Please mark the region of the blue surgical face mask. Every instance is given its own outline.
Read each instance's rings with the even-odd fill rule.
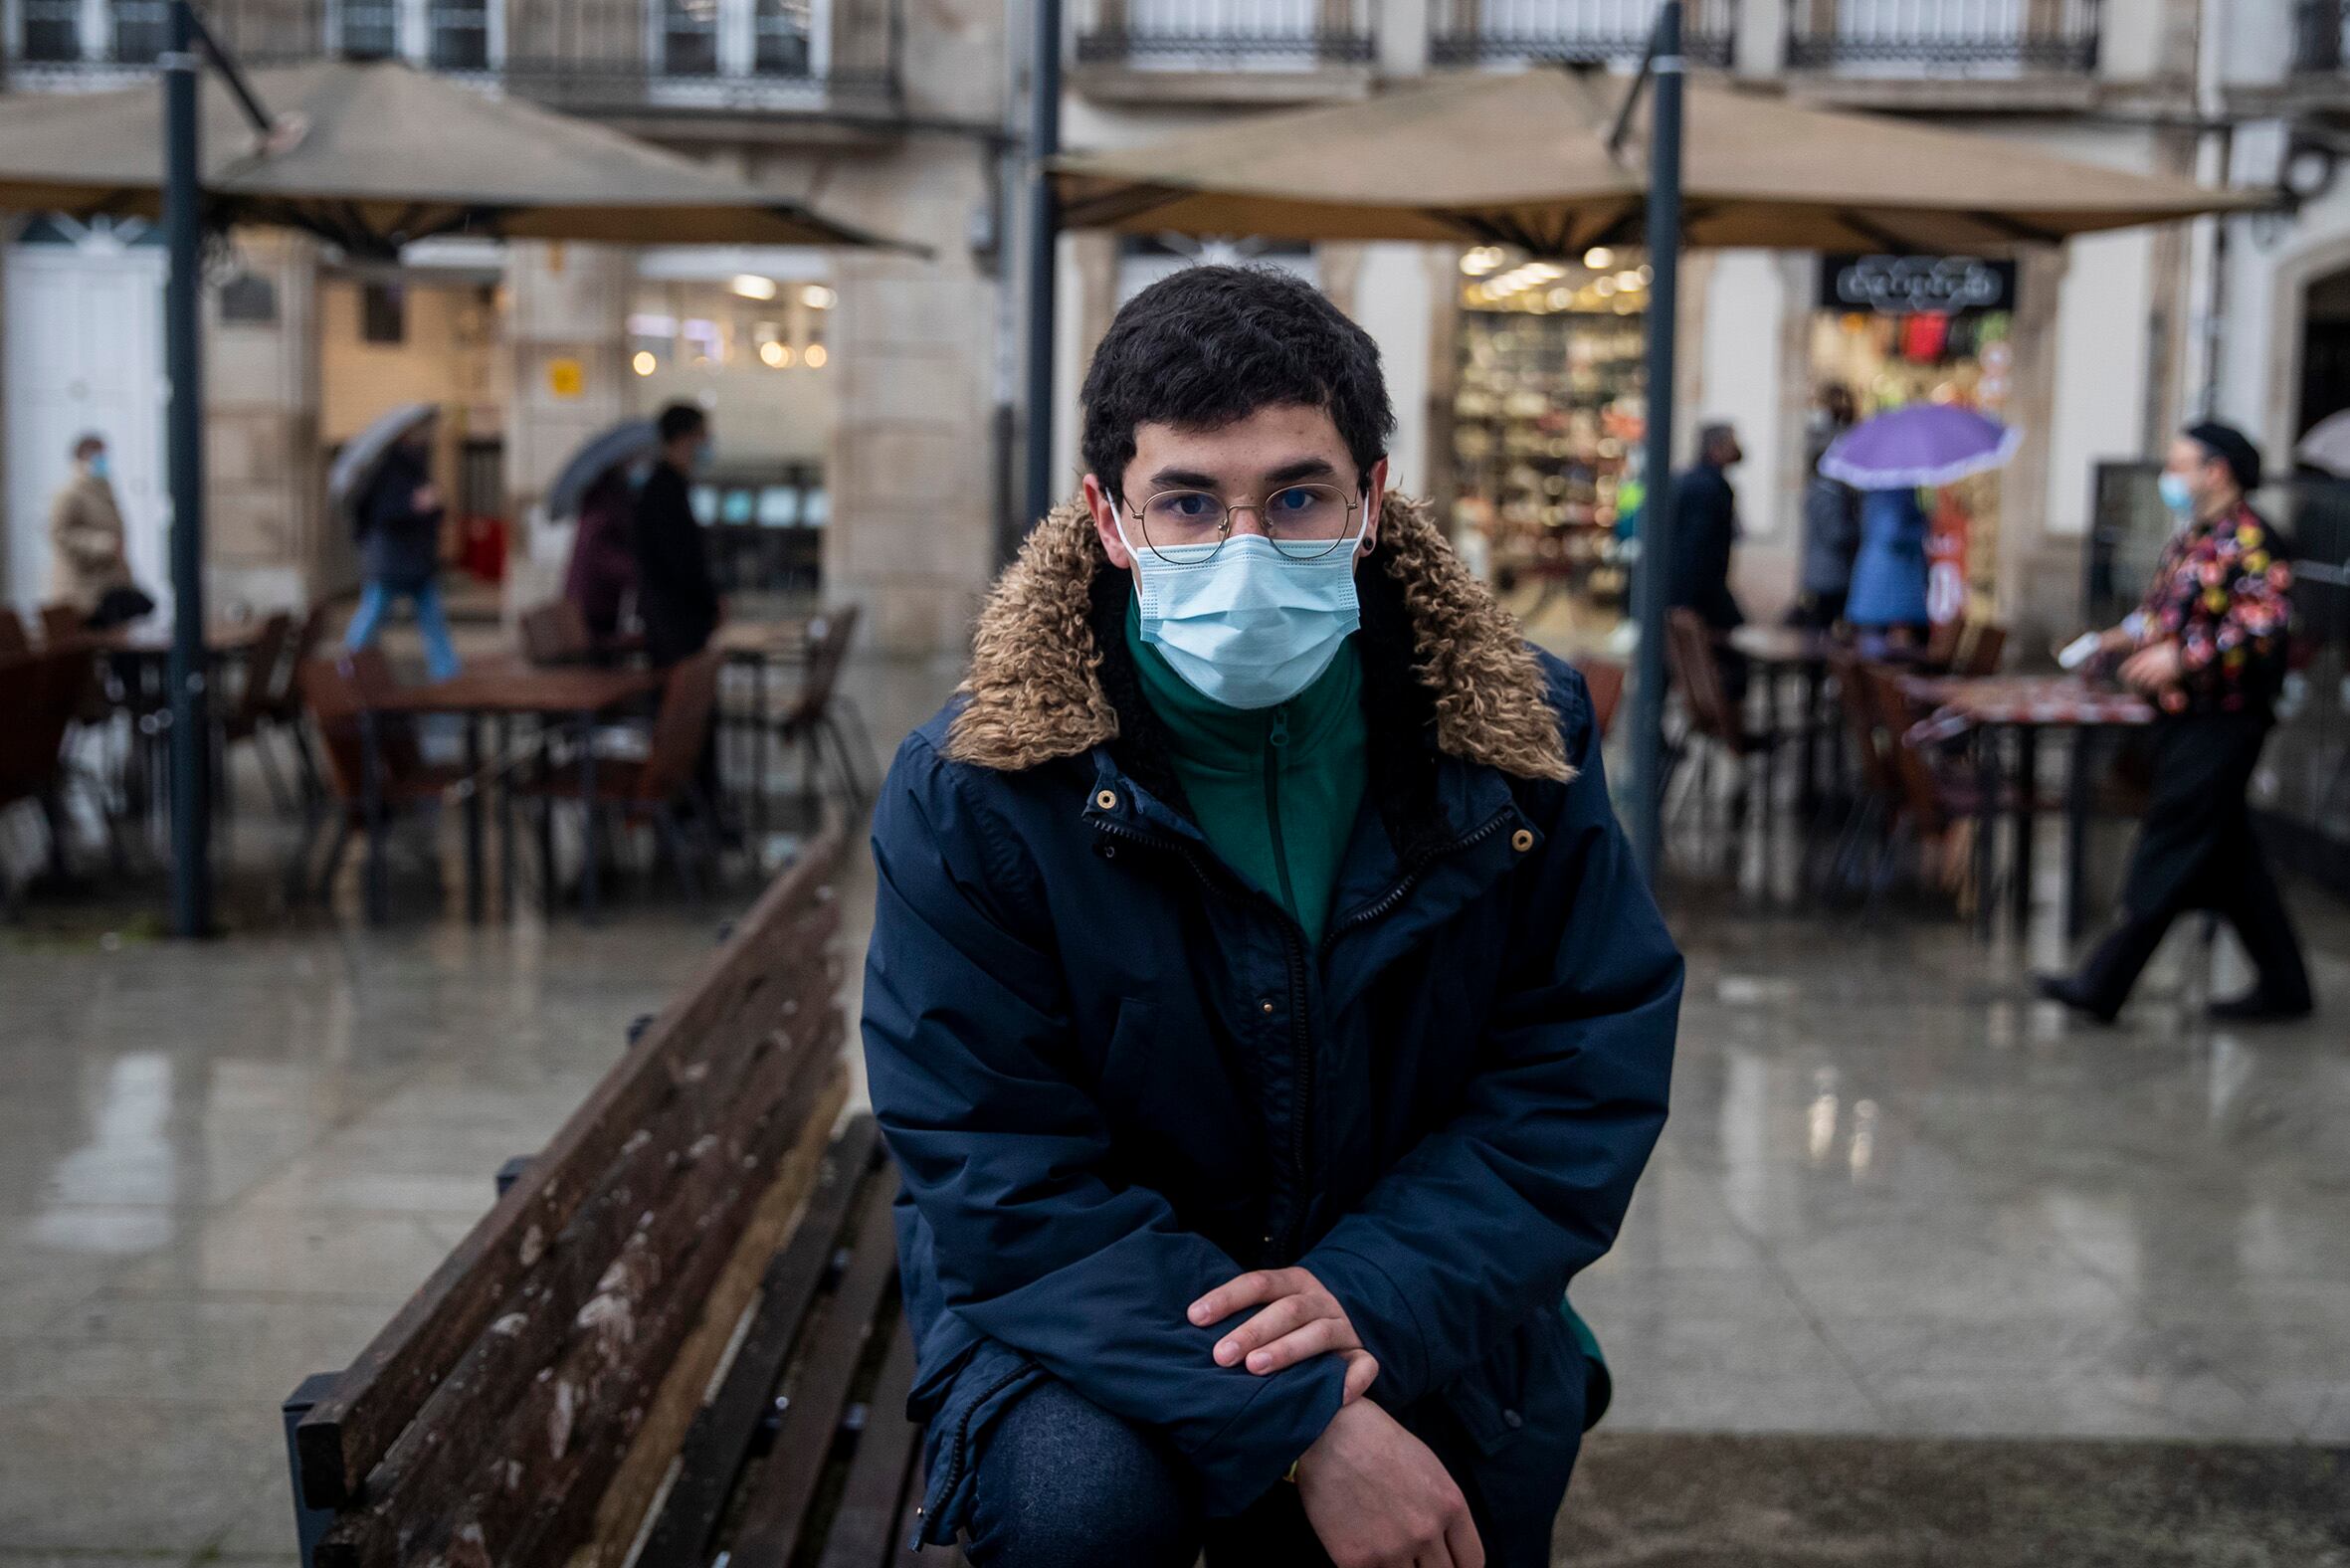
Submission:
[[[1120,514],[1119,533],[1137,566],[1140,630],[1143,642],[1157,648],[1177,675],[1208,698],[1237,709],[1263,709],[1291,699],[1322,674],[1360,621],[1354,577],[1359,532],[1312,560],[1292,559],[1262,534],[1235,534],[1204,559],[1176,550],[1164,556],[1135,545]]]
[[[2158,478],[2158,488],[2163,504],[2175,515],[2181,517],[2191,517],[2194,510],[2194,498],[2189,482],[2185,476],[2165,470]]]
[[[107,456],[102,452],[92,457],[88,462],[88,472],[97,479],[105,480],[110,477],[110,466]]]

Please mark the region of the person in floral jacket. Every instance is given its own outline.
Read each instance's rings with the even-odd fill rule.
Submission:
[[[2102,1021],[2112,1022],[2175,916],[2193,907],[2217,910],[2237,927],[2260,977],[2249,994],[2213,1003],[2214,1016],[2241,1021],[2304,1017],[2314,1005],[2300,946],[2252,825],[2245,794],[2269,728],[2286,662],[2292,572],[2277,534],[2246,499],[2260,483],[2259,453],[2243,434],[2222,424],[2193,425],[2174,441],[2161,481],[2164,501],[2184,524],[2166,548],[2139,609],[2100,638],[2103,653],[2122,657],[2119,677],[2157,705],[2155,785],[2133,853],[2119,921],[2075,976],[2043,978],[2042,993]]]

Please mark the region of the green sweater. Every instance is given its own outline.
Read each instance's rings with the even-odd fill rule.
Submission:
[[[1267,709],[1240,710],[1206,697],[1177,675],[1159,652],[1141,640],[1138,610],[1130,599],[1125,634],[1146,700],[1168,733],[1172,766],[1209,845],[1229,866],[1273,898],[1296,921],[1310,944],[1318,944],[1326,927],[1332,890],[1367,786],[1366,725],[1361,699],[1361,669],[1353,639],[1348,639],[1323,675],[1289,701]]]

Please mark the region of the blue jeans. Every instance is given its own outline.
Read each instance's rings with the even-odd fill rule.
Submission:
[[[374,643],[395,596],[406,596],[413,602],[431,677],[437,681],[453,678],[462,667],[453,647],[439,584],[431,579],[414,588],[395,588],[380,580],[369,580],[364,585],[357,613],[347,629],[345,647],[353,653]]]
[[[980,1568],[1191,1568],[1204,1548],[1211,1568],[1327,1568],[1329,1559],[1313,1533],[1293,1486],[1278,1482],[1265,1498],[1234,1518],[1206,1520],[1185,1467],[1160,1439],[1095,1406],[1057,1379],[1047,1379],[1015,1403],[994,1429],[978,1465],[965,1555]]]

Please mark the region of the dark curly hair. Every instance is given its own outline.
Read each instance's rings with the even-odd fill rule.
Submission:
[[[1208,431],[1225,427],[1270,406],[1298,405],[1326,409],[1364,479],[1385,453],[1394,422],[1374,340],[1310,285],[1287,273],[1265,267],[1201,266],[1183,270],[1149,287],[1120,309],[1096,350],[1081,390],[1083,462],[1112,494],[1122,500],[1122,478],[1136,451],[1135,431],[1145,421]]]

